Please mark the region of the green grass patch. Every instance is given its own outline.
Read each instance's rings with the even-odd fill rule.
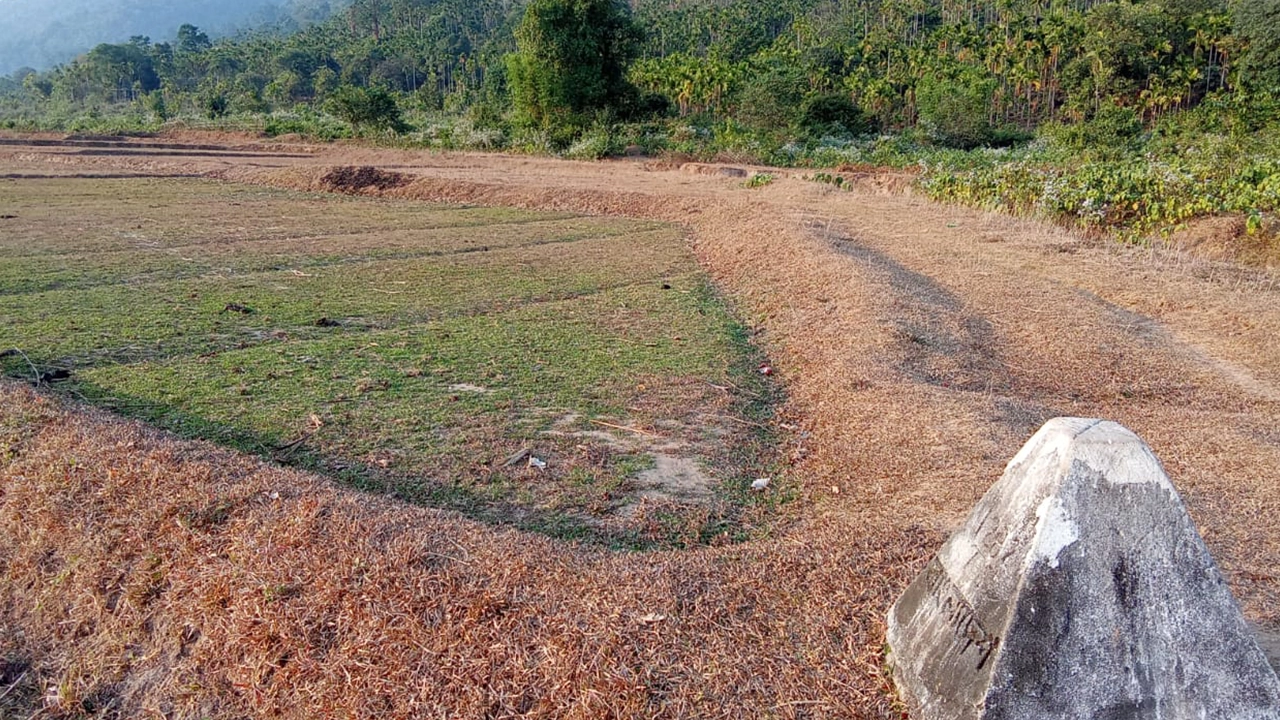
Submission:
[[[620,546],[683,545],[738,539],[766,525],[778,497],[748,494],[750,480],[770,467],[774,441],[767,430],[777,392],[754,370],[759,360],[746,332],[707,283],[677,227],[647,222],[294,193],[190,180],[76,180],[33,180],[8,186],[26,242],[0,241],[0,348],[20,347],[40,369],[65,368],[72,378],[54,386],[188,437],[204,438],[333,476],[358,487],[552,534]],[[666,487],[659,452],[694,460],[705,474],[705,487]],[[30,378],[26,360],[13,355],[0,360],[8,376]],[[151,196],[143,206],[111,197]]]

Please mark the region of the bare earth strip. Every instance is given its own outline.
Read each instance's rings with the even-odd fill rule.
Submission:
[[[723,176],[635,162],[575,163],[527,158],[328,148],[235,145],[236,154],[216,155],[208,138],[187,158],[170,142],[162,154],[82,155],[77,147],[0,146],[0,164],[9,175],[193,174],[315,190],[334,166],[371,165],[406,174],[411,182],[376,193],[402,198],[570,211],[675,221],[691,228],[698,257],[756,328],[787,388],[791,452],[806,492],[793,521],[770,538],[732,547],[622,555],[591,550],[352,493],[318,479],[54,401],[12,383],[5,386],[0,428],[13,438],[0,473],[0,521],[10,548],[0,551],[5,573],[0,644],[40,648],[80,699],[176,716],[543,717],[897,717],[880,662],[884,610],[1031,432],[1049,417],[1066,414],[1113,418],[1141,434],[1163,460],[1249,616],[1265,627],[1280,628],[1280,492],[1280,290],[1273,275],[1155,252],[1117,249],[1032,223],[937,205],[912,196],[840,191],[788,177],[755,191]]]

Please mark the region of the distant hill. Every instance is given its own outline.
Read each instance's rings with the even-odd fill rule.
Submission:
[[[288,30],[323,19],[333,11],[347,5],[349,0],[0,0],[0,75],[9,75],[23,66],[41,70],[68,61],[102,43],[118,43],[140,34],[158,42],[173,39],[180,24],[191,23],[212,36],[229,34],[241,29],[276,26]]]

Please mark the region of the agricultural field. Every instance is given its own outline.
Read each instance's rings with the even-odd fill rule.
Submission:
[[[355,487],[560,537],[585,539],[619,547],[702,544],[741,538],[769,512],[747,492],[753,478],[768,471],[770,393],[748,338],[698,267],[680,228],[659,222],[321,195],[181,178],[7,180],[0,189],[7,218],[0,240],[0,346],[4,376],[32,380],[41,375],[59,391],[189,437],[204,439],[333,476]]]
[[[903,718],[886,657],[886,613],[1031,435],[1054,416],[1111,419],[1140,435],[1162,462],[1241,608],[1277,661],[1280,633],[1276,469],[1280,464],[1280,283],[1261,257],[1229,261],[1178,246],[1118,244],[1097,233],[931,200],[902,173],[834,169],[824,177],[779,168],[643,159],[585,162],[187,132],[154,138],[11,137],[0,152],[0,560],[0,717],[770,718]]]

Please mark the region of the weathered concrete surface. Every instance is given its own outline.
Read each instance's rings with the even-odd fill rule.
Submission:
[[[981,718],[988,720],[1080,719],[1087,720],[1280,719],[1280,683],[1245,621],[1173,487],[1151,450],[1135,435],[1114,422],[1061,417],[1046,424],[1017,455],[958,532],[945,545],[889,612],[890,659],[899,691],[918,720]]]
[[[1253,623],[1249,624],[1260,647],[1273,669],[1280,673],[1280,633],[1262,627]]]

